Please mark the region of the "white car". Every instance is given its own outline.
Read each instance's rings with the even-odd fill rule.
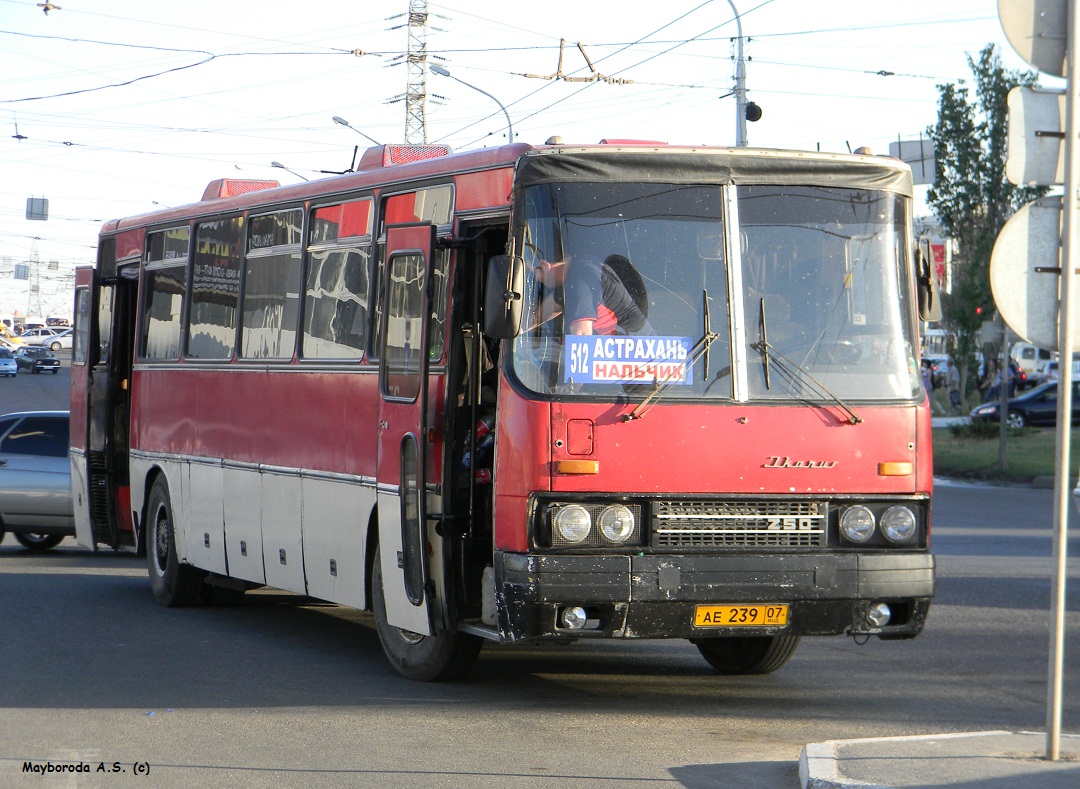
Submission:
[[[11,377],[16,377],[18,370],[17,363],[13,353],[6,347],[0,345],[0,376]]]
[[[51,350],[59,350],[63,348],[71,349],[71,340],[72,329],[44,327],[29,330],[19,336],[29,346],[40,346],[47,347]]]

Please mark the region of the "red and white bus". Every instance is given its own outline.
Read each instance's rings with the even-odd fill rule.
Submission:
[[[145,553],[154,595],[165,606],[224,602],[255,586],[269,586],[372,612],[386,656],[403,676],[424,680],[456,678],[472,665],[483,642],[685,638],[721,673],[769,673],[787,662],[802,635],[913,638],[923,629],[934,587],[934,560],[929,551],[932,483],[930,414],[919,371],[917,323],[935,308],[932,279],[912,240],[912,182],[907,165],[879,157],[615,142],[572,146],[553,141],[457,153],[435,146],[369,148],[356,173],[283,187],[274,182],[214,181],[199,203],[105,223],[96,266],[78,271],[71,413],[73,482],[79,543]]]

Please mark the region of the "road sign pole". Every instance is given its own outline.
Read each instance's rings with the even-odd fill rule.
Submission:
[[[1062,218],[1059,336],[1060,365],[1057,406],[1057,465],[1055,477],[1054,538],[1055,574],[1052,585],[1051,645],[1049,659],[1046,759],[1059,760],[1063,681],[1067,564],[1067,531],[1070,491],[1069,461],[1072,405],[1073,299],[1074,272],[1080,258],[1076,253],[1078,197],[1077,191],[1080,187],[1080,170],[1077,159],[1077,134],[1080,130],[1080,109],[1076,96],[1080,75],[1080,25],[1078,25],[1075,0],[1068,0],[1068,38],[1066,48],[1066,115],[1064,127],[1065,137],[1065,171]]]

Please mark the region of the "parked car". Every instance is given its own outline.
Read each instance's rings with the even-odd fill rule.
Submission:
[[[1028,343],[1018,342],[1013,344],[1010,350],[1010,356],[1025,373],[1031,378],[1041,366],[1057,357],[1055,353]]]
[[[1060,360],[1052,360],[1042,365],[1036,374],[1036,380],[1040,383],[1056,382],[1059,380],[1060,364]],[[1072,369],[1072,379],[1075,381],[1080,381],[1080,360],[1074,358]]]
[[[47,348],[26,346],[20,349],[14,354],[18,370],[26,369],[32,373],[47,372],[58,373],[60,368],[60,361]]]
[[[18,366],[14,354],[6,347],[0,346],[0,375],[8,377],[15,377],[18,371]]]
[[[1016,397],[1009,399],[1007,403],[1007,426],[1014,428],[1021,428],[1027,426],[1056,426],[1058,384],[1055,382],[1042,384]],[[972,420],[998,422],[1000,418],[999,402],[986,402],[971,411]],[[1072,425],[1080,424],[1080,381],[1073,384],[1072,407]]]
[[[50,338],[45,338],[41,344],[54,352],[63,349],[71,349],[73,342],[73,329],[64,329],[59,331]]]
[[[48,343],[51,338],[60,333],[64,329],[48,327],[40,327],[25,330],[19,337],[23,340],[26,345],[33,346],[40,346]]]
[[[59,544],[64,537],[75,535],[68,451],[69,441],[69,413],[65,411],[13,412],[0,417],[0,540],[6,531],[11,531],[22,545],[32,550],[48,550]]]

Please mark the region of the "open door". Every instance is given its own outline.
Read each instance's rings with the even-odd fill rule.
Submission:
[[[131,511],[128,461],[131,382],[138,276],[138,262],[119,266],[112,254],[115,247],[112,239],[107,239],[99,252],[99,268],[79,270],[76,283],[75,326],[72,360],[71,428],[72,485],[75,502],[77,540],[83,546],[93,548],[102,543],[113,548],[136,546]]]
[[[428,317],[430,313],[430,266],[435,237],[435,226],[427,224],[388,226],[382,294],[382,325],[380,335],[380,390],[377,455],[379,540],[381,551],[383,590],[387,620],[393,626],[424,636],[432,634],[428,594],[428,541],[425,494],[426,490],[428,355]]]

